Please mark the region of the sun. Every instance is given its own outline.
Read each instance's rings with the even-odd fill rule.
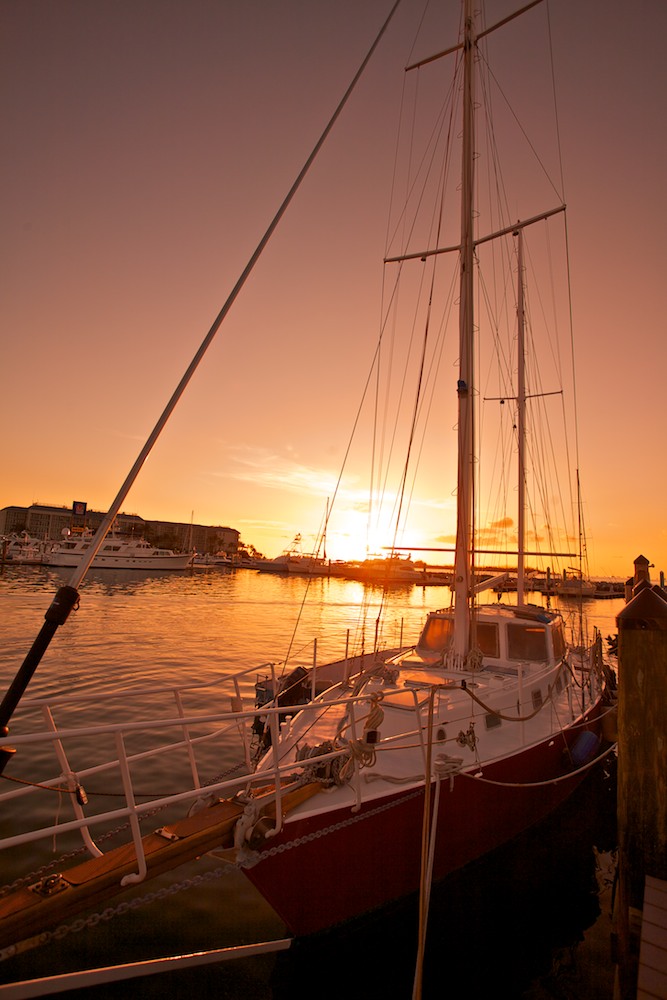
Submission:
[[[327,557],[333,560],[363,560],[374,550],[369,538],[368,512],[359,505],[332,512],[327,533],[326,544]]]

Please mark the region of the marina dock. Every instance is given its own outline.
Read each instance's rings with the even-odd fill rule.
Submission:
[[[614,1000],[667,997],[667,790],[665,779],[667,772],[667,594],[662,586],[651,586],[648,560],[640,555],[636,560],[631,599],[617,617],[619,678],[618,721],[618,828],[619,850],[618,887],[614,934],[617,966]]]

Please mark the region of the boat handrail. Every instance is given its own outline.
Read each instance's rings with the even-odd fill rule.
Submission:
[[[175,716],[146,720],[109,723],[94,726],[74,727],[55,730],[51,732],[28,733],[0,738],[0,747],[14,747],[63,738],[83,737],[135,731],[165,729],[190,725],[217,723],[227,720],[231,723],[242,721],[250,721],[259,715],[292,716],[304,711],[322,711],[333,706],[354,704],[370,701],[372,696],[368,693],[355,696],[346,695],[339,698],[301,704],[273,706],[269,703],[258,708],[209,713],[204,713],[199,715]]]
[[[367,733],[358,731],[379,703],[375,685],[364,685],[354,693],[344,683],[332,685],[325,693],[306,703],[289,705],[269,703],[245,708],[238,677],[257,672],[255,667],[223,679],[233,685],[228,709],[211,712],[186,709],[181,698],[176,696],[176,712],[161,718],[130,719],[98,725],[57,726],[43,700],[38,698],[47,721],[47,729],[0,739],[0,746],[27,750],[52,744],[58,761],[58,776],[34,785],[22,782],[20,787],[0,794],[0,802],[9,801],[44,789],[61,792],[63,784],[75,800],[84,783],[101,774],[120,776],[125,806],[78,818],[0,841],[0,849],[80,829],[87,840],[90,827],[125,818],[131,825],[138,859],[142,850],[139,820],[154,811],[180,803],[192,803],[203,795],[250,793],[254,785],[272,783],[275,790],[275,835],[282,825],[282,784],[286,776],[307,772],[309,762],[293,758],[296,744],[291,738],[289,718],[306,713],[320,714],[343,709],[350,737],[326,754],[318,755],[318,764],[350,753],[350,744],[363,743]],[[139,765],[154,758],[186,753],[191,775],[184,790],[135,802],[140,775]],[[416,723],[376,743],[373,750],[390,750],[412,740],[421,750],[424,775],[427,771],[424,735],[424,700],[422,688],[405,688],[411,704],[394,705],[390,696],[384,707],[406,709]],[[197,750],[207,744],[228,742],[232,735],[244,752],[231,758],[233,769],[205,784],[199,778]],[[65,751],[78,741],[94,740],[96,748],[104,745],[104,737],[114,742],[114,754],[82,769],[71,768]],[[281,746],[286,753],[270,753],[259,770],[253,766],[250,733],[259,721],[270,730],[272,747]],[[355,810],[361,806],[361,772],[353,755],[351,789]],[[130,754],[124,743],[142,733],[151,734],[151,744]],[[162,739],[169,730],[177,730],[183,737]],[[213,685],[183,685],[182,692]],[[176,689],[161,687],[158,691],[172,695]],[[275,664],[264,665],[274,672]],[[441,687],[437,684],[430,689],[434,692]],[[442,690],[449,691],[449,686],[443,683]],[[360,705],[365,714],[355,711]],[[502,706],[494,705],[496,714]]]
[[[276,757],[270,769],[240,774],[199,787],[142,802],[134,801],[133,784],[129,764],[150,754],[126,755],[121,725],[81,730],[59,731],[22,737],[21,743],[35,742],[38,738],[55,740],[66,736],[95,734],[98,729],[114,733],[119,758],[87,770],[87,777],[107,768],[121,766],[126,804],[122,807],[43,827],[0,839],[0,850],[14,847],[79,830],[87,834],[90,826],[128,819],[133,827],[133,843],[139,860],[143,857],[143,849],[138,821],[144,816],[176,804],[192,803],[201,798],[203,791],[209,796],[243,790],[249,791],[253,785],[265,786],[272,779],[275,785],[277,826],[273,833],[280,829],[281,811],[280,807],[282,779],[304,768],[304,763],[291,761],[281,765]],[[342,747],[318,758],[318,765],[347,753],[346,748]],[[45,782],[20,790],[26,793],[50,787]],[[175,748],[172,744],[158,748],[158,752],[166,752]],[[0,795],[0,800],[11,798],[15,793],[10,792]],[[154,723],[145,723],[142,728],[155,728]],[[277,718],[280,709],[271,712]],[[234,713],[236,720],[240,713]],[[79,778],[85,772],[78,772]],[[175,719],[168,723],[174,725]]]
[[[139,866],[138,878],[143,869],[140,821],[142,817],[168,806],[195,802],[205,792],[207,796],[238,794],[242,789],[248,794],[253,786],[274,782],[276,802],[274,835],[282,824],[282,784],[285,778],[308,767],[307,763],[291,759],[281,764],[280,755],[274,754],[263,769],[253,771],[249,753],[237,764],[236,773],[202,785],[195,760],[196,750],[201,744],[224,739],[232,733],[238,738],[239,730],[247,752],[247,730],[260,717],[268,723],[276,746],[286,718],[304,712],[322,713],[332,708],[371,704],[376,696],[366,691],[354,696],[333,687],[328,696],[304,704],[242,708],[242,699],[232,699],[232,709],[222,712],[195,714],[181,712],[166,718],[59,728],[46,708],[48,730],[0,739],[0,746],[12,746],[15,750],[53,744],[61,771],[58,776],[33,784],[21,783],[20,787],[0,794],[0,801],[7,801],[43,790],[61,791],[64,784],[75,802],[85,781],[111,771],[120,773],[124,806],[87,815],[77,806],[75,819],[0,839],[0,850],[80,830],[89,853],[98,850],[90,832],[91,827],[124,820],[129,822]],[[186,790],[137,802],[135,797],[139,775],[132,775],[137,765],[153,758],[184,751],[190,757],[191,785]],[[63,745],[95,737],[98,746],[102,737],[111,737],[117,755],[80,770],[71,769]],[[183,739],[161,743],[135,753],[127,753],[125,739],[142,732],[162,733],[175,727],[184,733]],[[318,765],[349,753],[346,744],[318,757]],[[352,784],[358,809],[360,802],[360,779],[357,766]],[[422,741],[419,723],[413,732],[403,732],[402,740],[415,736]],[[412,692],[415,711],[419,719],[420,705],[416,693]],[[213,726],[213,730],[197,735],[196,730],[203,726]],[[358,738],[352,723],[352,739]]]

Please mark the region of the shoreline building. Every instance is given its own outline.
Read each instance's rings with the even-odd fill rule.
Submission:
[[[136,514],[120,512],[115,519],[115,530],[121,535],[134,535],[169,548],[188,551],[192,549],[204,554],[223,552],[230,556],[237,555],[239,548],[240,531],[224,526],[213,526],[158,520],[147,520]],[[26,531],[30,536],[42,540],[60,540],[64,531],[80,531],[86,528],[96,531],[105,516],[105,512],[89,510],[85,503],[76,501],[69,507],[36,502],[26,507],[13,505],[0,509],[0,536]]]

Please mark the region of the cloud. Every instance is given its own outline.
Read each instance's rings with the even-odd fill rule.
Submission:
[[[229,468],[212,473],[219,477],[224,477],[266,488],[292,491],[302,493],[305,489],[311,494],[331,495],[335,489],[336,481],[329,470],[317,469],[302,464],[289,457],[268,449],[249,446],[233,446],[228,449]]]
[[[284,521],[279,520],[275,520],[252,518],[237,518],[236,522],[242,525],[249,525],[261,529],[285,529],[286,526]]]
[[[411,502],[411,506],[425,508],[437,511],[455,511],[456,504],[453,498],[444,499],[440,498],[436,499],[432,497],[426,498],[421,498],[414,498]]]
[[[514,522],[511,517],[505,517],[500,520],[490,523],[489,528],[486,530],[505,528],[509,528],[513,526]]]

